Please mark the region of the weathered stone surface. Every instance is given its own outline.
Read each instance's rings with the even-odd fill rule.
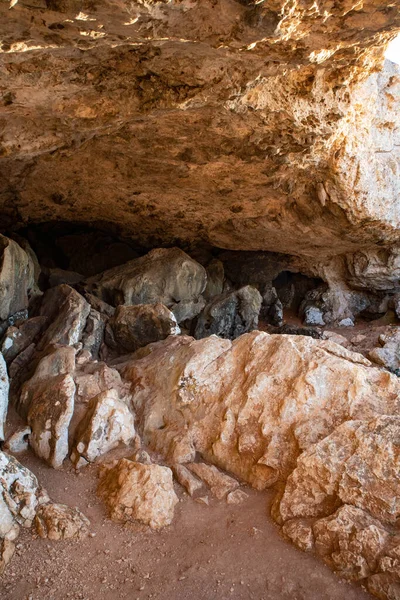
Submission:
[[[398,470],[400,462],[400,418],[396,416],[381,416],[371,420],[347,422],[336,428],[333,433],[302,453],[293,472],[288,479],[280,505],[280,515],[285,520],[295,517],[317,517],[330,515],[341,504],[351,504],[366,511],[375,518],[388,523],[395,523],[400,515]]]
[[[211,492],[217,499],[222,500],[230,492],[236,489],[240,484],[233,478],[221,472],[213,465],[208,465],[204,463],[190,463],[186,465],[188,469],[203,481],[209,487]]]
[[[64,284],[70,285],[74,285],[80,282],[84,279],[83,275],[79,273],[58,268],[53,268],[49,269],[45,269],[44,272],[48,278],[48,287],[52,288]]]
[[[23,384],[18,400],[16,404],[17,410],[22,417],[26,418],[34,399],[40,397],[42,391],[45,390],[47,385],[51,385],[52,381],[62,375],[74,374],[75,370],[75,360],[76,350],[72,347],[66,346],[50,348],[48,353],[40,359],[31,378]]]
[[[19,453],[24,452],[28,449],[29,445],[28,439],[33,430],[28,426],[21,426],[14,431],[7,439],[4,445],[4,450],[8,451],[12,453]]]
[[[384,552],[389,540],[390,534],[381,524],[378,520],[371,517],[368,513],[353,506],[345,505],[331,516],[316,522],[313,527],[315,539],[315,548],[318,554],[343,577],[353,580],[361,580],[371,575],[377,570],[379,558]],[[400,539],[397,535],[397,545]]]
[[[391,327],[388,332],[379,336],[380,347],[375,348],[368,353],[369,358],[376,363],[385,367],[389,370],[397,374],[400,373],[400,330],[396,327]]]
[[[226,497],[226,501],[228,505],[235,505],[240,504],[245,501],[248,497],[248,496],[244,491],[240,489],[236,489],[228,493]]]
[[[399,411],[400,383],[393,375],[371,367],[367,359],[331,342],[302,336],[271,335],[261,332],[254,332],[242,336],[233,342],[213,337],[195,341],[189,337],[170,338],[150,346],[142,357],[120,363],[117,367],[132,386],[132,403],[137,415],[143,442],[164,455],[173,463],[192,462],[197,451],[207,460],[260,489],[272,484],[280,477],[285,479],[293,469],[299,454],[326,437],[340,424],[350,420],[370,419],[379,414],[395,414]]]
[[[304,551],[311,551],[314,547],[314,536],[312,528],[312,523],[304,519],[292,519],[284,523],[282,529],[283,534],[295,544],[299,548]]]
[[[75,373],[76,393],[76,402],[82,404],[88,405],[92,398],[102,393],[112,389],[118,391],[119,397],[124,398],[129,394],[129,385],[123,382],[119,373],[117,370],[108,366],[103,362],[94,362],[90,361],[81,366]]]
[[[28,413],[27,420],[32,430],[29,443],[37,455],[45,460],[54,468],[60,468],[68,453],[68,429],[74,410],[75,384],[72,376],[68,374],[56,376],[48,381],[43,381],[38,384],[34,392]]]
[[[90,310],[90,305],[76,290],[65,284],[49,289],[44,295],[39,315],[48,317],[51,323],[48,327],[38,346],[39,349],[43,349],[52,344],[74,345],[80,341]]]
[[[207,284],[205,289],[203,293],[204,298],[209,301],[213,298],[222,294],[223,293],[225,276],[224,265],[222,261],[218,259],[212,259],[206,268],[207,274]]]
[[[203,267],[178,248],[165,249],[161,248],[153,250],[146,255],[103,273],[100,276],[88,279],[87,284],[89,289],[103,300],[115,306],[122,304],[129,305],[136,305],[161,303],[169,307],[178,303],[196,300],[206,287],[206,271]]]
[[[46,316],[38,316],[27,320],[20,324],[18,327],[14,326],[8,328],[2,341],[1,351],[8,365],[22,352],[35,341],[43,330],[48,320]]]
[[[31,256],[14,241],[0,234],[0,325],[11,316],[23,310],[27,309],[29,300],[30,293],[36,290],[35,273],[34,265]]]
[[[229,292],[221,296],[217,297],[209,304],[205,308],[198,318],[195,329],[194,335],[198,340],[213,334],[228,339],[234,339],[242,334],[257,328],[258,324],[258,319],[261,308],[262,298],[257,289],[251,286],[246,286],[237,291]]]
[[[18,535],[19,525],[26,527],[30,527],[33,521],[37,509],[40,503],[47,500],[45,495],[41,489],[35,475],[23,466],[13,457],[5,453],[0,451],[0,538],[4,538],[12,540]]]
[[[104,338],[104,334],[107,318],[98,311],[91,308],[87,318],[85,328],[82,335],[82,345],[83,349],[88,351],[93,359],[97,359],[99,356],[99,352]]]
[[[133,306],[118,306],[114,316],[109,321],[108,326],[111,330],[112,336],[108,335],[107,342],[112,347],[115,343],[115,347],[122,353],[134,352],[139,348],[160,340],[164,339],[170,335],[176,335],[180,334],[180,329],[173,313],[164,304],[158,303],[156,304],[140,304]]]
[[[267,286],[262,295],[262,305],[260,313],[260,317],[264,319],[267,323],[271,323],[274,327],[275,326],[279,327],[283,325],[283,308],[282,303],[279,298],[275,288]]]
[[[185,489],[190,496],[194,495],[196,491],[200,490],[203,486],[203,483],[185,466],[180,464],[175,464],[173,469],[174,474],[177,480]]]
[[[79,540],[88,536],[90,524],[89,520],[76,508],[71,508],[65,505],[61,504],[48,503],[38,508],[35,518],[34,523],[36,530],[40,537],[49,539],[55,541],[65,539],[70,539]]]
[[[145,465],[122,458],[115,466],[106,471],[100,482],[99,493],[106,504],[112,519],[120,521],[128,521],[137,520],[156,529],[170,524],[174,514],[174,508],[178,501],[173,485],[172,471],[168,468],[153,464]]]
[[[0,352],[0,442],[5,440],[5,434],[4,430],[8,407],[9,399],[9,382],[6,363],[4,359],[2,354]]]
[[[91,400],[84,418],[79,425],[76,432],[74,446],[71,455],[72,462],[78,467],[94,461],[100,456],[122,444],[129,445],[135,436],[134,418],[126,404],[119,399],[118,393],[115,389],[111,389],[98,395]]]

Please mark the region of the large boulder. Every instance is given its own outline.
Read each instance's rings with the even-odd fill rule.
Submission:
[[[41,350],[52,344],[74,345],[79,342],[83,333],[90,310],[90,305],[78,292],[66,284],[61,285],[50,289],[45,293],[40,310],[40,315],[48,317],[50,324],[41,340],[37,348]]]
[[[0,442],[5,440],[5,432],[4,430],[8,407],[9,399],[9,382],[6,363],[4,359],[2,354],[0,352]]]
[[[77,428],[71,459],[77,468],[94,461],[100,456],[117,447],[121,444],[128,445],[135,438],[134,418],[125,403],[119,399],[118,393],[114,388],[99,394],[90,401],[86,414]]]
[[[116,348],[122,353],[134,352],[139,348],[160,340],[164,339],[170,335],[176,335],[180,334],[180,329],[173,313],[163,304],[158,303],[156,304],[141,304],[133,306],[118,306],[114,316],[110,320],[108,324],[108,330],[109,334],[107,340],[109,345]]]
[[[400,382],[395,376],[372,367],[368,360],[332,342],[303,336],[271,335],[257,331],[242,336],[233,342],[213,336],[196,341],[189,337],[171,338],[149,346],[142,358],[121,363],[118,367],[124,378],[132,383],[133,404],[145,443],[173,462],[192,462],[198,452],[207,460],[225,469],[259,489],[273,484],[280,478],[286,478],[294,467],[299,454],[327,436],[339,425],[349,420],[369,419],[380,414],[395,415],[400,407]]]
[[[256,288],[251,286],[246,286],[236,291],[229,292],[215,298],[207,305],[199,316],[195,328],[194,335],[198,340],[213,334],[228,339],[234,339],[242,334],[256,329],[258,325],[258,320],[262,303],[262,297]]]
[[[179,248],[161,249],[153,250],[144,256],[109,270],[96,277],[87,280],[87,286],[90,291],[98,296],[104,301],[115,306],[122,304],[129,305],[162,303],[172,310],[177,305],[183,302],[190,302],[196,300],[206,287],[207,278],[205,269]]]
[[[156,529],[169,525],[173,520],[175,506],[178,502],[178,498],[174,492],[172,472],[169,468],[153,464],[147,465],[125,459],[121,459],[115,466],[106,470],[102,477],[99,487],[99,493],[103,498],[112,519],[123,522],[136,520]]]
[[[17,406],[19,413],[26,418],[32,430],[30,437],[30,443],[37,455],[45,460],[55,468],[59,468],[68,454],[68,431],[74,410],[75,394],[76,388],[73,376],[75,369],[75,349],[69,346],[65,346],[54,349],[40,360],[32,377],[23,385]]]
[[[37,290],[35,279],[35,266],[31,256],[18,244],[14,241],[0,234],[0,327],[10,317],[27,309],[31,293],[35,293]]]

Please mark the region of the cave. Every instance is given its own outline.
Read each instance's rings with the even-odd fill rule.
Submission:
[[[286,2],[263,0],[9,0],[0,4],[0,596],[2,600],[227,599],[256,600],[398,600],[400,596],[400,72],[400,1]]]

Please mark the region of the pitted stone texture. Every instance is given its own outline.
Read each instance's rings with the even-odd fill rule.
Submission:
[[[197,451],[206,460],[260,489],[276,482],[278,478],[286,478],[295,466],[299,454],[325,438],[340,424],[350,420],[369,420],[380,414],[395,414],[399,411],[400,383],[396,377],[378,369],[371,368],[371,363],[362,356],[331,342],[302,336],[271,335],[261,332],[251,332],[232,342],[212,336],[195,342],[191,337],[170,338],[149,346],[142,358],[128,359],[117,366],[125,379],[132,384],[132,403],[140,425],[139,431],[145,444],[164,455],[172,463],[193,461]]]
[[[151,343],[164,339],[170,335],[176,335],[180,334],[180,329],[173,313],[164,305],[160,303],[154,304],[141,304],[133,306],[119,306],[116,311],[114,316],[110,319],[108,326],[111,330],[111,334],[107,340],[110,346],[115,346],[118,351],[122,354],[135,351],[141,347],[146,346]]]
[[[0,451],[0,538],[4,538],[12,540],[18,535],[19,525],[26,527],[31,527],[37,509],[40,504],[48,499],[41,489],[35,475],[21,464],[13,457],[5,453]]]
[[[174,507],[178,503],[178,499],[174,491],[173,484],[172,472],[169,468],[153,464],[146,465],[125,459],[121,459],[116,465],[105,472],[100,482],[99,491],[110,513],[112,519],[123,522],[137,520],[156,529],[169,525],[172,521],[174,514]]]
[[[34,524],[37,532],[41,538],[47,538],[53,541],[68,539],[78,540],[83,539],[88,536],[90,523],[83,513],[76,508],[71,508],[62,504],[49,503],[39,507],[36,513]]]
[[[88,288],[103,300],[115,306],[122,304],[129,305],[153,304],[161,303],[169,307],[178,303],[196,300],[206,287],[206,271],[203,267],[178,248],[165,249],[161,248],[153,250],[146,255],[103,273],[99,276],[88,279],[87,284]]]
[[[203,482],[199,479],[185,466],[180,464],[176,464],[173,468],[174,474],[177,480],[185,489],[190,496],[194,496],[195,492],[203,488]]]
[[[0,442],[5,440],[5,433],[4,428],[7,415],[9,400],[9,382],[6,363],[3,357],[2,353],[0,353]]]
[[[383,416],[364,421],[349,421],[336,428],[332,434],[302,453],[292,474],[288,478],[283,496],[280,503],[280,516],[284,521],[296,517],[318,517],[330,515],[342,504],[351,504],[367,512],[384,523],[395,524],[400,516],[399,486],[398,471],[400,467],[400,418],[396,416]]]
[[[111,389],[98,395],[91,400],[86,413],[76,431],[74,445],[71,456],[72,462],[78,467],[94,461],[100,456],[117,447],[121,444],[128,445],[135,436],[134,418],[126,404],[119,399],[118,393],[115,389]]]

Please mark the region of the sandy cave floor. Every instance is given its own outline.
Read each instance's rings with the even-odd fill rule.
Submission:
[[[248,490],[249,497],[242,505],[234,506],[211,499],[209,506],[193,501],[176,483],[176,489],[181,501],[177,507],[172,525],[156,532],[137,524],[119,525],[107,519],[103,505],[96,496],[97,466],[90,466],[78,475],[67,462],[63,470],[52,470],[29,452],[17,458],[35,473],[54,501],[79,507],[91,521],[92,536],[81,542],[52,542],[41,539],[27,530],[22,531],[17,543],[17,551],[0,582],[0,600],[112,600],[116,599],[221,600],[366,600],[372,597],[361,588],[342,581],[317,559],[296,549],[282,538],[268,511],[273,495]]]

